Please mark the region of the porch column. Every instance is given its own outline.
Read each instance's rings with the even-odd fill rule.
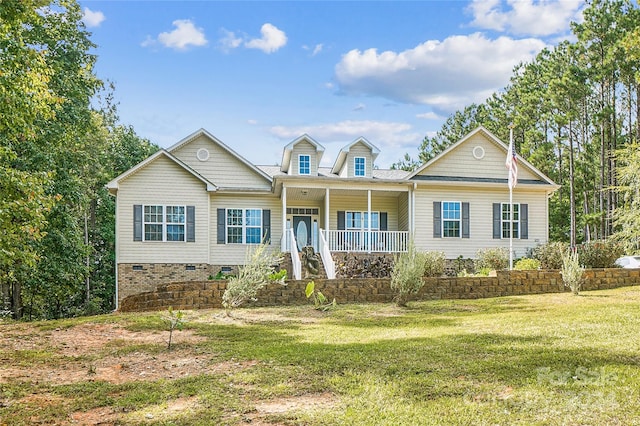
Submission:
[[[286,243],[288,236],[286,233],[286,216],[287,194],[287,189],[283,184],[281,197],[282,201],[282,227],[281,248],[281,252],[286,252]]]
[[[367,190],[368,202],[367,207],[368,211],[368,215],[367,244],[368,253],[371,253],[371,226],[372,222],[371,205],[371,190],[369,189]]]
[[[415,191],[417,188],[417,183],[414,182],[413,189],[411,192],[411,227],[412,235],[415,231]]]
[[[330,206],[330,192],[329,188],[326,188],[325,191],[325,209],[324,207],[325,213],[324,227],[325,229],[325,240],[329,243],[328,238],[329,240],[329,230],[330,210],[329,212]]]
[[[408,224],[407,222],[408,227],[409,235],[411,235],[413,231],[413,225],[412,221],[413,221],[412,209],[413,205],[412,201],[413,189],[409,187],[407,203],[408,203],[407,209],[408,219]]]

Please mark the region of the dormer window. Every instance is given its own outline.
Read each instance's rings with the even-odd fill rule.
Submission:
[[[310,173],[310,156],[308,155],[299,155],[299,174],[302,175],[309,175]]]
[[[365,175],[366,168],[365,166],[366,162],[365,157],[355,157],[354,160],[354,176],[359,177],[364,177]]]

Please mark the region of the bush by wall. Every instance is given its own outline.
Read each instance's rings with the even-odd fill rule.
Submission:
[[[615,267],[615,260],[623,254],[624,250],[623,246],[620,243],[609,240],[602,240],[583,243],[577,247],[577,251],[580,264],[587,268],[610,268]]]
[[[498,271],[496,277],[452,277],[424,278],[424,285],[415,297],[415,300],[470,299],[544,293],[556,293],[569,291],[564,285],[559,270],[540,270],[536,271]],[[119,308],[122,312],[164,310],[171,306],[176,310],[215,308],[222,308],[222,296],[227,284],[227,280],[211,280],[200,282],[186,282],[161,285],[154,291],[131,295],[122,300]],[[315,279],[315,288],[323,293],[329,299],[336,298],[337,304],[373,302],[391,303],[396,293],[390,288],[390,278],[364,278],[362,279]],[[286,286],[271,283],[259,291],[255,302],[250,302],[246,306],[263,306],[304,305],[308,304],[305,291],[308,280],[289,280]],[[640,269],[589,269],[585,271],[582,291],[597,290],[640,285]]]

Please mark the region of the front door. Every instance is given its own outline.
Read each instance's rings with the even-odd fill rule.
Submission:
[[[297,216],[293,215],[293,227],[297,244],[298,250],[301,251],[302,247],[312,245],[312,235],[311,220],[311,216]]]

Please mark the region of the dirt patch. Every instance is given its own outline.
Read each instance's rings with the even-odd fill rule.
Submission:
[[[57,329],[45,332],[39,332],[32,327],[21,325],[4,330],[0,342],[0,350],[7,351],[30,350],[49,350],[63,356],[76,357],[96,353],[110,346],[117,347],[119,342],[142,344],[163,344],[168,337],[168,332],[161,333],[157,332],[135,332],[127,330],[121,326],[113,324],[82,324],[71,328]],[[173,334],[176,343],[196,343],[205,339],[195,335],[191,330],[184,330]]]
[[[204,311],[199,315],[196,314],[189,318],[192,323],[236,325],[240,326],[258,323],[281,323],[285,324],[304,323],[314,323],[318,322],[320,318],[325,317],[324,313],[308,308],[304,315],[300,315],[294,306],[288,316],[287,313],[275,313],[273,309],[265,308],[253,308],[234,311],[229,315],[223,312],[215,313]]]
[[[93,425],[108,426],[115,425],[118,420],[120,413],[115,412],[114,410],[108,407],[100,407],[95,409],[84,412],[76,412],[71,415],[69,424],[84,426],[95,426]]]
[[[339,402],[333,393],[325,392],[273,399],[264,401],[257,401],[255,405],[255,412],[248,413],[244,416],[242,424],[259,425],[268,425],[273,426],[282,424],[269,421],[268,417],[275,415],[283,415],[289,413],[315,411],[329,409],[335,406]]]
[[[322,393],[318,394],[310,394],[298,396],[283,398],[267,401],[261,401],[256,404],[256,409],[259,414],[273,414],[284,413],[292,411],[309,411],[333,407],[332,406],[337,402],[332,393]]]
[[[84,412],[76,412],[71,415],[69,424],[78,425],[94,425],[109,426],[119,424],[125,419],[130,420],[136,423],[151,423],[166,422],[181,414],[198,408],[199,405],[197,397],[189,397],[169,401],[159,406],[155,406],[147,407],[143,410],[132,413],[124,413],[116,411],[108,407],[101,407]]]
[[[165,350],[168,333],[133,332],[113,324],[83,324],[75,327],[44,332],[21,324],[9,329],[3,329],[0,338],[0,351],[7,353],[15,351],[33,350],[46,351],[68,358],[58,366],[11,365],[7,363],[0,364],[0,383],[14,381],[42,382],[60,384],[67,384],[85,381],[106,381],[115,384],[139,380],[176,379],[198,374],[234,372],[257,364],[250,362],[237,363],[231,362],[211,363],[211,355],[194,355],[191,348],[181,348],[180,346],[199,342],[204,339],[194,334],[191,330],[185,330],[174,333],[175,349]],[[117,347],[133,344],[157,345],[163,350],[150,353],[140,351],[117,355]],[[112,348],[115,355],[102,356]]]

